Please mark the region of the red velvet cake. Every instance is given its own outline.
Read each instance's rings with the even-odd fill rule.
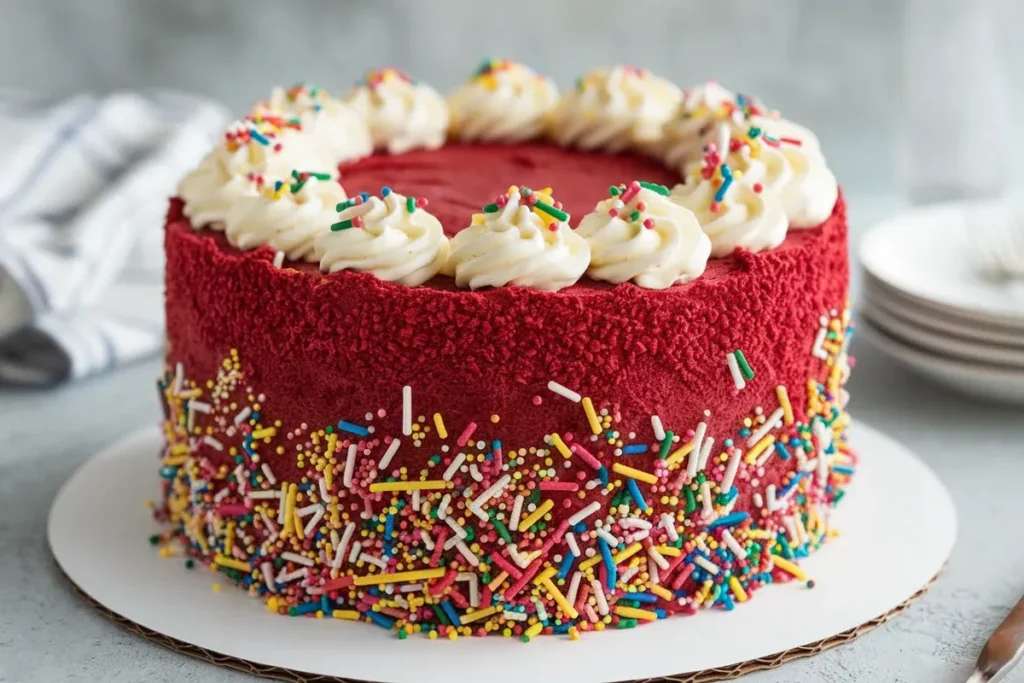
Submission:
[[[280,613],[362,620],[408,634],[533,636],[619,628],[711,607],[730,610],[767,583],[804,577],[798,560],[830,537],[829,513],[856,467],[845,438],[848,261],[845,205],[813,134],[712,83],[684,92],[645,71],[624,67],[594,71],[561,99],[551,82],[517,63],[488,62],[448,100],[394,69],[372,73],[342,101],[310,85],[275,93],[228,133],[172,199],[166,226],[167,373],[159,381],[167,445],[161,456],[165,498],[158,514],[188,556],[212,565]]]

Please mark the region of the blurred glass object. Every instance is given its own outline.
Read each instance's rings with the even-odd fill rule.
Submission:
[[[1008,85],[1000,57],[993,0],[905,0],[905,34],[902,81],[904,135],[899,162],[904,186],[912,203],[925,203],[954,199],[1002,197],[1008,191],[1011,155],[1005,152],[1009,132],[1008,109]]]

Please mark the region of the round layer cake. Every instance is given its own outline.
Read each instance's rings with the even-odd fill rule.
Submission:
[[[847,229],[843,198],[818,191],[817,142],[808,132],[712,85],[677,95],[659,79],[647,95],[671,103],[654,123],[646,98],[626,126],[617,113],[593,129],[571,125],[588,86],[540,107],[534,122],[514,107],[501,119],[486,118],[489,91],[502,93],[504,73],[522,77],[519,65],[489,63],[471,79],[482,100],[460,91],[447,101],[439,132],[421,123],[437,111],[428,96],[411,126],[373,98],[392,78],[414,104],[421,84],[377,72],[342,103],[308,88],[279,93],[226,138],[227,150],[246,153],[241,169],[206,164],[182,184],[182,198],[172,201],[166,225],[168,370],[158,383],[165,410],[164,501],[160,514],[189,555],[210,563],[282,613],[331,616],[438,635],[569,633],[630,625],[713,606],[728,609],[768,582],[803,576],[797,561],[829,537],[829,513],[856,465],[846,445]],[[804,150],[785,177],[759,154],[787,144]],[[530,71],[511,96],[543,102],[550,84]],[[273,154],[287,155],[295,173],[275,173]],[[648,79],[648,73],[634,69],[617,77]],[[330,170],[316,155],[330,147]],[[313,103],[294,117],[302,97]]]

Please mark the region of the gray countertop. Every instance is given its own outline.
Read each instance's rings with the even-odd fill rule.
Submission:
[[[1020,543],[1018,499],[1024,476],[1024,419],[1019,411],[985,405],[956,396],[914,377],[862,340],[853,346],[858,360],[850,385],[855,417],[878,428],[913,448],[935,469],[951,491],[958,509],[961,531],[952,557],[940,580],[904,614],[846,646],[743,679],[754,683],[899,681],[909,683],[959,683],[967,678],[980,646],[1024,590],[1024,543]],[[0,390],[0,676],[0,681],[103,681],[109,683],[144,681],[242,681],[248,677],[177,654],[113,625],[78,598],[53,564],[46,542],[46,519],[51,501],[63,481],[90,455],[128,432],[158,419],[152,384],[160,368],[155,359],[98,379],[53,391]],[[855,197],[850,201],[856,235],[898,201]],[[892,533],[913,534],[893,519]],[[1024,667],[1008,680],[1024,682]]]

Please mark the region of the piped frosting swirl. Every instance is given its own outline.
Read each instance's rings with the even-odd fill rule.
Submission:
[[[551,135],[559,144],[587,150],[605,150],[611,152],[619,152],[633,146],[650,151],[661,145],[663,124],[673,115],[682,94],[675,85],[644,70],[626,66],[617,66],[610,69],[599,69],[591,72],[580,79],[575,90],[562,98],[552,115]]]
[[[371,273],[382,280],[396,282],[409,286],[419,286],[440,272],[449,255],[449,242],[439,221],[425,210],[426,200],[403,196],[385,187],[378,198],[364,193],[338,205],[337,209],[340,213],[329,231],[316,241],[316,247],[322,255],[319,268],[326,273],[347,270]]]
[[[452,238],[452,249],[446,272],[455,277],[457,286],[478,289],[485,287],[522,286],[548,291],[556,291],[574,284],[583,275],[590,261],[590,249],[586,241],[568,226],[569,217],[552,197],[549,189],[536,191],[512,186],[479,214],[474,215],[472,224]]]
[[[670,201],[668,189],[658,185],[636,181],[627,186],[610,188],[610,198],[598,203],[593,212],[584,217],[576,232],[591,246],[591,261],[588,274],[595,279],[618,283],[632,280],[639,286],[651,289],[665,289],[677,283],[685,283],[699,276],[704,272],[711,249],[711,243],[692,212]]]
[[[444,99],[431,87],[411,79],[401,71],[392,67],[369,72],[362,83],[357,85],[344,99],[366,122],[371,133],[374,148],[396,154],[419,148],[434,149],[444,144],[449,119],[447,106]]]
[[[448,98],[452,136],[464,141],[516,143],[543,136],[548,117],[558,101],[558,91],[553,81],[521,64],[505,60],[486,60],[470,79]]]

